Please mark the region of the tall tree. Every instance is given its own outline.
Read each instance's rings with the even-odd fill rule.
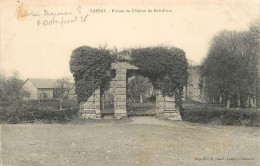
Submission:
[[[8,101],[10,104],[13,101],[17,100],[21,100],[30,95],[29,92],[24,91],[21,87],[22,87],[24,81],[19,78],[19,74],[18,72],[14,72],[11,77],[9,77],[1,76],[0,85],[2,87],[1,90],[1,97],[0,99],[3,100]]]
[[[217,34],[213,39],[207,57],[203,63],[203,74],[206,78],[206,83],[210,88],[208,92],[212,99],[219,98],[220,96],[224,98],[227,104],[227,108],[231,103],[236,106],[240,106],[242,98],[242,105],[246,107],[245,100],[249,98],[251,107],[254,107],[258,101],[256,101],[259,93],[259,31],[259,21],[250,27],[250,31],[241,32],[227,31],[223,31]]]
[[[252,90],[253,102],[253,106],[255,106],[260,107],[260,19],[257,20],[251,24],[250,29],[249,31],[245,33],[244,42],[245,47],[245,51],[243,52],[243,56],[245,60],[247,63],[248,68],[250,77],[250,81],[252,82]]]

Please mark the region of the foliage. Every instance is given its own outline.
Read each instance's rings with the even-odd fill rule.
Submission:
[[[156,101],[156,97],[155,94],[153,94],[149,97],[147,97],[147,100],[150,102],[155,102]]]
[[[19,73],[15,72],[14,72],[12,76],[10,77],[1,76],[0,79],[0,88],[1,92],[0,101],[10,103],[14,100],[21,99],[30,95],[30,93],[26,91],[21,88],[22,86],[24,81],[19,78]]]
[[[9,105],[0,109],[0,122],[3,123],[15,123],[34,122],[38,121],[49,122],[67,122],[77,117],[78,115],[78,111],[79,109],[77,107],[69,108],[63,110],[59,110],[54,108],[42,108],[34,106],[32,103],[26,101],[20,100],[15,100]]]
[[[134,78],[128,82],[127,89],[128,90],[127,93],[128,97],[132,100],[130,102],[136,101],[135,100],[136,98],[140,98],[140,102],[141,104],[143,99],[142,96],[149,92],[152,88],[152,84],[149,81],[149,79],[142,76],[137,76],[139,75],[135,76],[134,77]]]
[[[68,100],[69,99],[69,95],[73,95],[75,87],[74,87],[75,85],[71,82],[70,78],[66,77],[64,77],[57,80],[56,94],[57,92],[60,96],[60,109],[62,109],[62,104],[64,100]]]
[[[41,104],[39,106],[39,102],[38,100],[34,100],[30,101],[28,101],[36,107],[39,107],[41,109],[60,109],[60,100],[58,99],[43,99],[45,100],[41,100]],[[65,109],[73,107],[77,107],[78,105],[78,104],[77,100],[64,100],[62,104],[63,109]]]
[[[98,48],[92,48],[87,46],[83,46],[76,49],[72,52],[70,63],[70,70],[72,73],[74,78],[75,84],[75,91],[78,97],[78,102],[83,102],[87,100],[97,88],[102,87],[101,91],[102,93],[109,88],[109,82],[111,78],[110,70],[113,60],[111,56],[109,51],[101,48],[97,49]]]
[[[59,78],[56,82],[57,82],[57,86],[56,87],[57,91],[56,93],[60,95],[58,96],[62,98],[64,97],[64,93],[66,92],[70,92],[74,90],[74,85],[69,77],[61,77],[63,78]]]
[[[197,105],[196,107],[185,107],[183,111],[183,113],[182,120],[187,121],[199,123],[207,123],[205,124],[212,123],[222,125],[250,126],[257,127],[259,122],[260,114],[258,110],[256,109],[244,109],[246,108],[235,109],[233,108],[229,109],[222,107],[205,106],[201,105]]]
[[[138,67],[139,69],[139,73],[149,78],[151,81],[155,89],[160,90],[164,96],[171,96],[175,95],[177,100],[177,105],[181,107],[181,101],[180,101],[182,93],[182,88],[187,82],[188,74],[187,70],[188,66],[187,60],[185,56],[185,52],[179,48],[171,47],[170,48],[164,47],[147,47],[149,48],[131,49],[131,58],[130,63]]]
[[[259,84],[257,84],[259,77],[259,64],[260,57],[259,46],[260,42],[259,37],[260,33],[260,28],[259,24],[251,25],[251,30],[249,31],[242,32],[226,31],[222,31],[215,36],[212,41],[207,57],[203,63],[202,69],[203,71],[203,76],[206,77],[206,86],[210,87],[208,90],[208,95],[213,99],[217,100],[221,96],[227,104],[228,108],[230,101],[233,101],[233,104],[240,106],[240,101],[241,99],[241,104],[245,103],[244,98],[248,96],[255,99],[258,94],[259,96]]]
[[[1,120],[2,122],[13,123],[19,123],[23,121],[26,121],[33,120],[33,116],[31,111],[27,111],[32,109],[32,105],[28,104],[29,103],[22,101],[24,100],[17,99],[15,100],[11,100],[13,101],[9,102],[7,106],[3,107],[0,111],[1,116]]]
[[[101,48],[97,49],[86,46],[83,46],[76,49],[72,53],[70,63],[70,69],[74,77],[76,88],[76,93],[78,96],[78,101],[83,102],[87,100],[93,93],[98,87],[101,87],[101,96],[109,87],[109,83],[112,77],[111,63],[115,61],[121,61],[128,62],[140,68],[138,73],[150,79],[155,89],[160,90],[164,96],[176,96],[177,105],[181,107],[182,88],[187,82],[188,73],[187,72],[188,63],[184,51],[178,48],[172,47],[152,47],[136,49],[125,50],[120,52],[119,53],[115,47],[112,51],[105,50],[105,48]]]

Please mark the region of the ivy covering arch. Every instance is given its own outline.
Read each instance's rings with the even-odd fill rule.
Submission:
[[[70,63],[70,70],[72,73],[75,81],[76,89],[76,93],[78,97],[78,101],[81,102],[87,101],[87,100],[93,93],[97,88],[101,87],[101,94],[109,88],[109,83],[112,77],[111,64],[120,61],[124,61],[129,63],[139,68],[139,73],[144,76],[148,77],[151,81],[156,90],[160,90],[164,96],[171,96],[175,95],[176,101],[177,106],[181,106],[181,101],[182,89],[185,84],[187,84],[188,73],[187,71],[188,65],[184,50],[174,47],[164,47],[160,46],[156,47],[140,48],[126,50],[122,51],[127,54],[128,52],[130,57],[124,59],[118,58],[108,50],[100,48],[92,48],[88,46],[82,46],[75,49],[72,53]]]

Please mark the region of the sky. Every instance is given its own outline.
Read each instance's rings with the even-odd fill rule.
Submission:
[[[1,37],[0,68],[1,72],[9,75],[15,71],[19,71],[21,79],[32,78],[58,78],[71,75],[69,68],[70,57],[73,50],[80,46],[86,45],[93,47],[106,46],[110,49],[115,47],[119,50],[136,47],[144,47],[161,45],[178,47],[185,51],[187,59],[191,60],[195,64],[200,64],[207,54],[212,37],[222,30],[226,30],[243,31],[247,30],[252,22],[259,18],[260,10],[260,4],[259,0],[185,0],[181,1],[173,0],[150,0],[146,1],[130,0],[122,1],[98,0],[83,0],[71,1],[67,0],[59,1],[17,0],[0,0],[1,4],[1,22],[0,33]],[[149,8],[152,12],[148,12]],[[136,12],[141,10],[144,12]]]

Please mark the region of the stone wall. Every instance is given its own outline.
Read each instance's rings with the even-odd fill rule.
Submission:
[[[156,100],[156,116],[159,117],[166,119],[173,120],[179,120],[181,121],[182,119],[180,115],[180,114],[179,110],[175,107],[175,97],[167,97],[169,96],[164,97],[160,91],[157,91]]]
[[[138,70],[138,68],[129,64],[125,62],[119,62],[112,64],[112,69],[116,69],[116,74],[115,78],[112,79],[110,85],[110,90],[113,94],[114,98],[114,115],[115,119],[120,119],[126,117],[127,117],[127,82],[127,70],[129,69],[134,70]],[[157,90],[156,103],[156,115],[165,119],[176,120],[182,120],[180,114],[179,110],[175,108],[175,100],[174,96],[172,97],[163,97],[161,93]],[[101,117],[100,102],[100,89],[99,89],[94,92],[94,94],[85,102],[80,104],[80,110],[81,116],[82,118],[91,119],[100,119]]]
[[[89,99],[85,102],[80,104],[80,113],[82,118],[87,119],[99,119],[101,118],[100,101],[100,89],[97,89]]]
[[[188,77],[188,82],[187,87],[184,88],[184,94],[187,96],[185,97],[193,100],[196,101],[201,101],[201,91],[199,85],[201,77],[200,75],[199,66],[190,66],[188,69],[189,76]]]
[[[112,69],[114,69],[116,70],[116,74],[115,78],[112,79],[113,83],[112,85],[115,87],[110,87],[114,89],[114,115],[115,119],[120,119],[126,117],[127,117],[127,101],[126,97],[127,93],[126,89],[127,83],[127,71],[128,69],[137,70],[138,68],[125,62],[119,62],[112,64]]]
[[[115,84],[115,88],[114,105],[114,113],[115,119],[120,119],[127,116],[126,99],[126,75],[127,69],[118,68],[116,71],[116,75],[115,80],[116,80]]]

